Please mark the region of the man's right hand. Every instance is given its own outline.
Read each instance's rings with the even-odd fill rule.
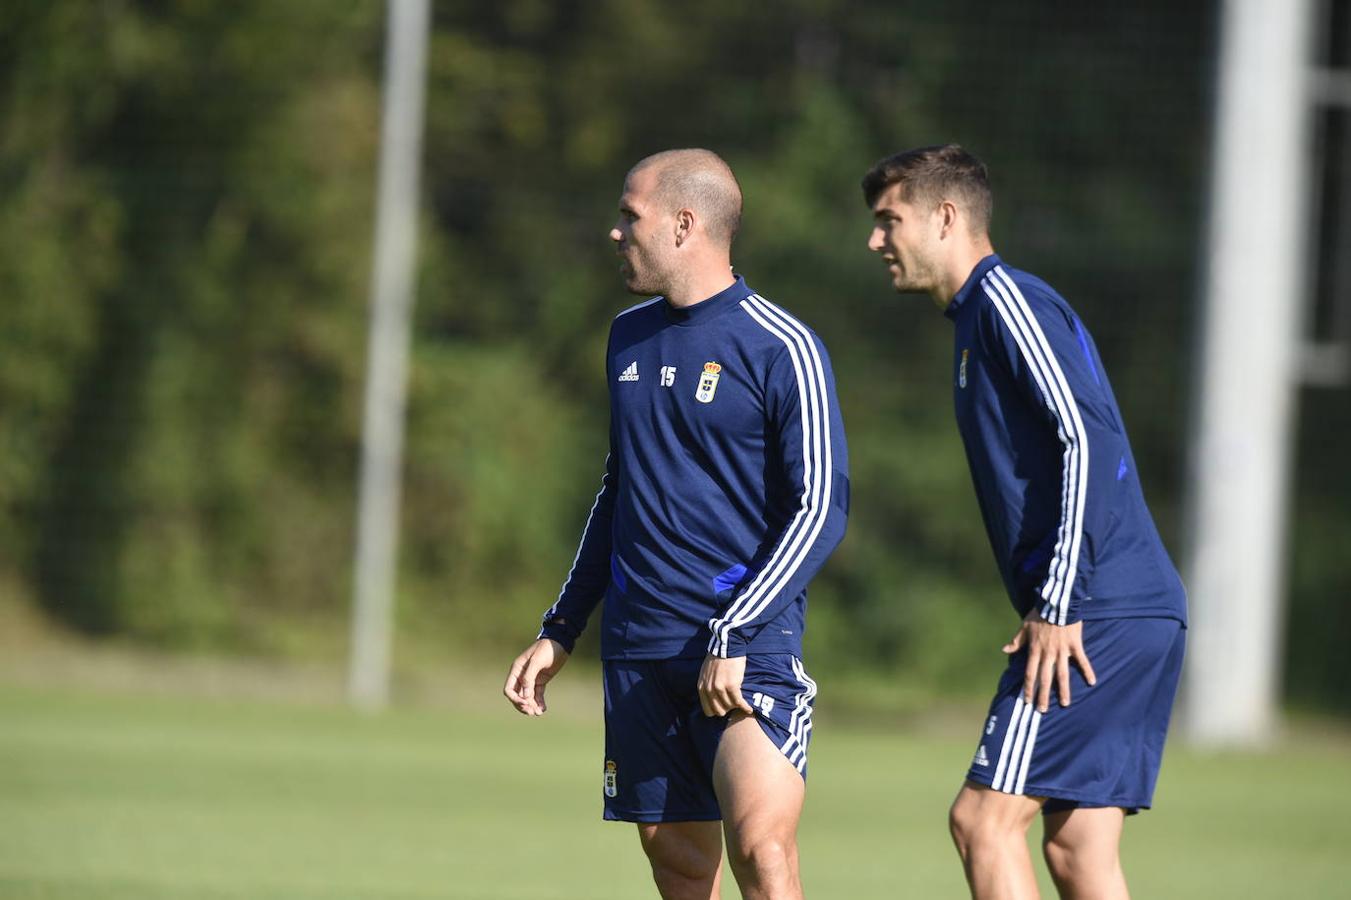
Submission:
[[[542,637],[529,647],[514,660],[502,692],[516,709],[523,714],[533,716],[543,715],[547,710],[544,695],[545,686],[568,660],[569,654],[558,642]]]
[[[1093,687],[1096,683],[1096,676],[1084,647],[1082,633],[1084,623],[1080,621],[1067,625],[1054,625],[1041,618],[1035,607],[1024,619],[1019,631],[1003,648],[1004,653],[1011,655],[1026,647],[1028,654],[1025,669],[1023,695],[1025,703],[1034,704],[1040,712],[1045,713],[1049,710],[1051,687],[1055,684],[1060,706],[1067,707],[1071,704],[1070,664],[1077,663],[1087,684]]]

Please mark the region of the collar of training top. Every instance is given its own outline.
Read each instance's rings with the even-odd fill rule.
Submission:
[[[734,282],[724,290],[708,298],[690,306],[682,308],[675,308],[663,300],[663,305],[667,320],[674,324],[684,326],[698,325],[708,321],[720,313],[734,306],[742,300],[754,293],[746,284],[743,276],[737,275]]]
[[[958,311],[969,297],[978,289],[981,281],[989,271],[1003,262],[998,255],[993,253],[983,258],[974,268],[963,285],[958,291],[943,312],[947,317],[955,319]]]

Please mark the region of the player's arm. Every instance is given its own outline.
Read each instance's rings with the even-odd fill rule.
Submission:
[[[1052,683],[1062,706],[1071,703],[1070,664],[1078,664],[1091,685],[1096,679],[1082,642],[1082,610],[1092,563],[1084,544],[1085,523],[1100,515],[1106,503],[1094,488],[1093,467],[1103,463],[1093,458],[1086,423],[1101,393],[1100,378],[1081,324],[1060,307],[1036,297],[1030,298],[999,268],[990,273],[984,287],[990,301],[979,324],[984,351],[1004,368],[1030,404],[1043,412],[1046,427],[1061,444],[1059,517],[1049,553],[1029,597],[1031,610],[1013,638],[1003,649],[1008,654],[1026,647],[1029,652],[1023,694],[1044,711],[1048,706]]]
[[[605,474],[587,520],[575,559],[556,602],[544,615],[539,638],[555,640],[566,652],[571,653],[576,641],[580,637],[593,610],[603,597],[611,579],[612,522],[616,484],[619,475],[617,458],[613,451],[607,456]]]
[[[998,267],[985,279],[985,292],[991,302],[984,308],[978,326],[983,349],[1003,370],[1030,406],[1039,410],[1048,435],[1059,444],[1059,507],[1055,525],[1036,552],[1024,561],[1023,599],[1038,610],[1039,617],[1053,624],[1073,624],[1082,618],[1082,604],[1089,603],[1086,587],[1093,573],[1093,558],[1085,539],[1113,503],[1104,488],[1116,482],[1103,466],[1116,466],[1117,459],[1108,460],[1109,449],[1090,442],[1090,434],[1102,435],[1103,386],[1081,323],[1066,308],[1022,289]]]
[[[783,467],[782,480],[794,494],[795,511],[767,553],[753,562],[753,573],[709,622],[711,634],[700,682],[701,701],[707,713],[720,716],[733,708],[746,708],[739,691],[746,649],[755,636],[806,588],[844,535],[849,499],[847,447],[830,362],[823,344],[809,331],[791,320],[774,317],[773,310],[763,313],[783,336],[785,348],[772,359],[766,378],[766,406],[778,443]]]
[[[503,689],[504,696],[523,714],[540,715],[545,712],[544,687],[567,661],[591,614],[603,598],[609,583],[612,548],[612,520],[620,468],[613,422],[610,431],[610,452],[607,456],[602,483],[588,516],[574,561],[556,601],[543,616],[542,626],[535,642],[514,660]],[[609,353],[607,348],[607,384],[613,383],[608,370]]]
[[[613,452],[607,458],[606,469],[601,488],[591,509],[574,562],[557,600],[544,615],[541,629],[536,641],[513,662],[502,693],[524,715],[541,715],[545,712],[544,687],[567,661],[592,612],[603,597],[609,582],[612,539],[611,526],[618,469]]]

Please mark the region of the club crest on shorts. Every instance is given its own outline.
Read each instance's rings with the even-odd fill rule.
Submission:
[[[613,798],[617,796],[617,764],[612,760],[606,760],[604,768],[604,785],[603,789],[606,797]]]
[[[695,397],[700,403],[711,403],[714,398],[720,376],[721,364],[711,361],[705,363],[698,385]]]
[[[967,368],[969,353],[969,349],[963,348],[959,369],[959,374],[958,383],[960,388],[965,388],[967,385]]]

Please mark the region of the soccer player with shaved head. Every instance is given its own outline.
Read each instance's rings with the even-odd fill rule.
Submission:
[[[1061,896],[1113,900],[1129,896],[1117,849],[1126,815],[1150,807],[1182,661],[1186,623],[1186,594],[1146,506],[1124,425],[1101,358],[1084,323],[1060,295],[1042,280],[1006,265],[995,253],[989,238],[992,198],[985,166],[960,146],[946,145],[910,150],[881,160],[863,178],[864,197],[875,219],[868,245],[886,264],[896,291],[928,294],[956,326],[952,378],[957,422],[994,558],[1021,624],[1004,650],[1009,659],[979,736],[976,753],[950,814],[950,826],[974,898],[1026,898],[1038,895],[1025,834],[1040,811],[1044,827],[1043,854]]]
[[[718,898],[724,833],[734,876],[746,898],[800,898],[796,830],[803,802],[816,687],[801,661],[807,585],[844,535],[849,493],[846,443],[829,359],[822,341],[798,319],[751,288],[731,267],[731,248],[741,220],[742,194],[730,167],[710,150],[690,149],[661,152],[638,162],[626,177],[611,237],[627,291],[650,297],[613,319],[605,362],[610,398],[609,456],[573,565],[536,641],[513,662],[503,693],[521,713],[543,715],[545,686],[566,662],[596,605],[600,604],[606,734],[602,784],[604,818],[634,823],[663,898]]]

